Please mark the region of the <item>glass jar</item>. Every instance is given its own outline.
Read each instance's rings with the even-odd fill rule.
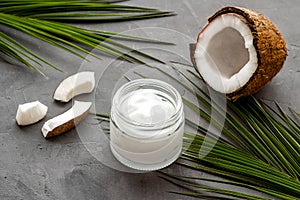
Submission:
[[[153,79],[139,79],[127,83],[121,87],[115,94],[112,101],[110,128],[110,144],[111,150],[116,159],[125,165],[131,168],[141,170],[157,170],[166,167],[176,160],[181,154],[184,129],[184,117],[182,100],[180,95],[176,89],[170,85],[162,81]]]

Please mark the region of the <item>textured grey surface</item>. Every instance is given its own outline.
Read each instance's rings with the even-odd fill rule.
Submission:
[[[61,73],[48,68],[43,71],[49,76],[45,78],[27,68],[0,62],[1,73],[0,78],[0,119],[0,199],[6,200],[31,199],[42,200],[59,199],[63,200],[126,199],[188,199],[165,192],[175,187],[160,179],[156,172],[141,174],[122,172],[104,164],[92,155],[75,129],[63,135],[46,141],[41,135],[40,128],[46,120],[64,111],[71,106],[71,102],[65,105],[54,102],[52,98],[53,92],[61,80],[69,74],[79,71],[82,64],[82,60],[56,48],[15,31],[7,29],[6,31],[13,35],[20,41],[29,46],[32,50],[45,57],[68,72],[68,74]],[[152,1],[132,0],[129,4],[160,8],[164,10],[174,10],[178,15],[173,17],[140,21],[110,24],[81,24],[82,27],[120,32],[132,32],[136,29],[141,29],[143,37],[164,38],[179,44],[171,49],[179,54],[188,52],[188,44],[179,40],[176,36],[191,38],[196,38],[199,31],[206,22],[206,17],[210,15],[223,6],[234,5],[246,7],[257,10],[265,15],[278,26],[286,40],[289,51],[289,55],[283,69],[264,89],[257,94],[259,98],[277,101],[283,105],[290,106],[300,112],[300,81],[299,77],[300,45],[299,37],[300,33],[300,2],[275,0],[232,1],[226,0],[218,1],[196,0],[168,0]],[[38,100],[49,106],[49,111],[45,119],[34,125],[22,128],[16,125],[15,116],[18,104]],[[106,71],[106,78],[102,80],[101,92],[111,93],[112,85],[120,78],[112,72]],[[97,103],[109,111],[109,99]],[[171,166],[167,170],[177,172],[183,171],[176,166]],[[162,59],[166,59],[167,54],[159,54]],[[103,64],[99,61],[99,68],[108,64]],[[164,28],[159,35],[160,28]]]

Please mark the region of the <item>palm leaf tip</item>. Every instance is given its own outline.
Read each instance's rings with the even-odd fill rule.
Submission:
[[[131,62],[146,63],[143,59],[147,58],[153,61],[164,62],[148,54],[130,48],[122,44],[115,36],[131,40],[138,39],[139,41],[160,43],[161,44],[168,44],[167,42],[163,42],[147,39],[133,37],[111,32],[105,32],[105,36],[101,36],[101,31],[83,29],[69,24],[63,23],[68,21],[77,22],[111,22],[147,19],[161,17],[171,16],[175,13],[162,11],[156,9],[143,7],[115,4],[123,1],[79,0],[69,0],[71,1],[58,0],[53,1],[29,0],[19,1],[17,0],[11,1],[0,1],[0,24],[11,27],[34,37],[82,58],[90,52],[86,48],[97,48],[101,51],[112,56]],[[61,70],[56,66],[34,53],[24,46],[21,49],[21,44],[10,46],[6,47],[7,43],[2,42],[0,46],[2,53],[16,60],[41,73],[40,67],[46,65],[50,66],[57,70]],[[0,39],[4,41],[3,34]],[[109,36],[111,41],[106,40]],[[131,53],[127,53],[128,49]]]
[[[79,13],[67,13],[58,14],[60,13],[54,14],[37,14],[29,16],[29,17],[36,18],[44,20],[58,21],[63,22],[79,22],[104,23],[119,22],[123,21],[142,20],[156,18],[167,17],[176,15],[175,13],[171,12],[156,11],[156,12],[145,13],[141,14],[129,14],[125,13],[121,14],[91,14],[85,13],[87,14]]]

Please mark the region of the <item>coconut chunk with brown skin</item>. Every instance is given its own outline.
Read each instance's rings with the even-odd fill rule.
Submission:
[[[233,7],[224,7],[208,19],[208,23],[203,29],[198,36],[197,42],[195,45],[195,50],[192,56],[192,60],[196,69],[201,75],[207,84],[217,91],[226,94],[229,99],[234,101],[241,97],[250,95],[258,91],[276,75],[282,67],[287,55],[287,51],[285,42],[282,36],[276,27],[266,18],[262,15],[254,11],[245,8]]]
[[[48,107],[38,101],[33,101],[35,102],[31,102],[19,105],[18,108],[16,116],[16,120],[17,124],[23,126],[32,124],[37,122],[44,118],[46,116],[48,109]]]
[[[87,116],[92,103],[90,102],[75,101],[73,106],[67,111],[47,121],[43,126],[41,130],[43,134],[44,137],[47,138],[59,135],[73,128]]]
[[[95,85],[95,81],[94,72],[91,72],[88,71],[84,72],[80,72],[68,77],[61,82],[55,91],[54,95],[54,99],[63,102],[67,102],[71,100],[74,96],[86,93],[89,93],[93,91]]]

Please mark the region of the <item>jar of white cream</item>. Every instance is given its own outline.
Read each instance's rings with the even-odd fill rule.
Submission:
[[[116,159],[125,165],[131,168],[141,170],[157,170],[166,167],[175,161],[180,155],[182,148],[182,144],[184,129],[184,118],[183,105],[181,97],[177,90],[169,84],[159,80],[153,79],[139,79],[127,83],[117,90],[113,98],[112,103],[110,125],[110,144],[111,150]]]

